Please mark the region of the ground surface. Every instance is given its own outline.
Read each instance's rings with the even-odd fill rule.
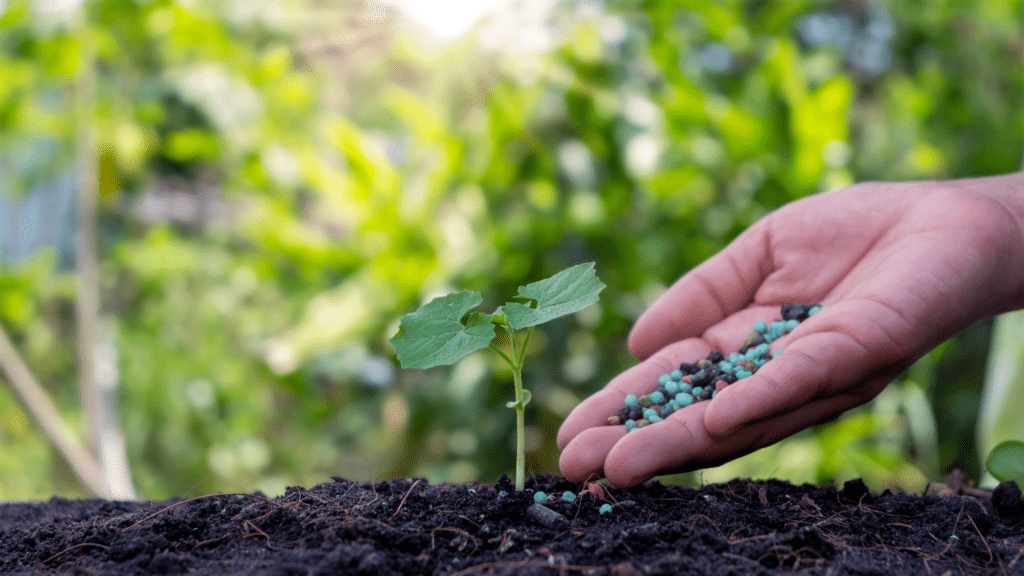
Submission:
[[[992,492],[942,486],[943,495],[870,494],[861,481],[847,482],[842,489],[768,481],[739,480],[695,489],[651,483],[627,492],[583,487],[551,474],[529,479],[526,492],[514,493],[506,478],[495,484],[430,486],[424,479],[362,484],[338,479],[309,489],[293,488],[274,500],[258,495],[213,495],[185,501],[130,503],[89,500],[0,505],[0,574],[57,573],[111,575],[170,573],[301,575],[309,574],[422,575],[506,574],[634,576],[644,574],[760,575],[781,573],[882,575],[925,574],[1024,574],[1024,507],[1015,484],[1005,483]],[[557,497],[546,506],[559,514],[546,520],[529,511],[534,502],[534,489]],[[583,494],[571,503],[559,499],[564,490]],[[598,513],[603,503],[615,504],[609,513]]]

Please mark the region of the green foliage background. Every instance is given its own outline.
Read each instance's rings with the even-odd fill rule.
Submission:
[[[103,314],[118,356],[121,414],[134,481],[146,499],[259,489],[271,494],[340,476],[356,480],[424,475],[432,481],[494,480],[514,467],[511,373],[484,350],[451,369],[399,371],[390,344],[400,317],[442,291],[479,290],[491,310],[522,285],[579,262],[594,261],[607,287],[599,305],[536,331],[524,380],[535,398],[528,411],[530,471],[557,471],[555,431],[575,404],[633,362],[624,343],[633,320],[671,283],[773,208],[804,196],[861,181],[981,176],[1018,170],[1024,139],[1021,4],[949,0],[866,2],[619,1],[567,3],[556,12],[557,42],[546,52],[517,51],[467,38],[443,45],[393,23],[394,13],[361,2],[272,4],[247,13],[244,2],[87,1],[87,22],[42,14],[23,1],[0,2],[0,193],[15,200],[73,167],[76,129],[88,121],[99,134]],[[669,480],[701,483],[748,475],[821,483],[863,476],[873,490],[895,485],[918,492],[956,466],[979,478],[974,429],[990,327],[984,322],[930,353],[873,402],[839,419],[722,467]],[[70,421],[78,425],[73,320],[74,278],[55,248],[0,264],[0,321]],[[0,499],[84,494],[6,386],[0,386]],[[95,46],[98,94],[93,115],[70,114],[82,46]],[[840,26],[860,43],[814,42],[814,22]]]

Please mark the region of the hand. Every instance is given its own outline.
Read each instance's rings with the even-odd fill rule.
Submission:
[[[620,489],[636,485],[656,475],[715,466],[769,445],[811,426],[833,420],[845,411],[867,402],[923,354],[981,318],[1024,307],[1024,174],[970,180],[857,185],[843,190],[809,197],[780,208],[749,228],[721,252],[681,278],[639,318],[629,337],[629,348],[641,363],[627,370],[581,404],[566,418],[559,432],[560,466],[565,478],[577,482],[605,477]],[[681,361],[696,362],[714,348],[727,354],[738,349],[756,321],[778,319],[782,303],[822,303],[828,306],[770,346],[785,351],[751,376],[725,388],[713,400],[692,404],[662,421],[627,434],[624,426],[608,426],[605,420],[622,406],[625,395],[650,393],[660,375],[676,369]]]

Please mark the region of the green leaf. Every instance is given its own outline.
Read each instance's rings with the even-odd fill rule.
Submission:
[[[494,321],[493,316],[489,314],[478,312],[473,312],[467,317],[466,322],[467,327]]]
[[[519,303],[510,302],[501,307],[510,325],[516,330],[537,325],[562,316],[576,312],[598,302],[599,294],[606,286],[596,277],[593,262],[575,266],[562,271],[549,278],[532,283],[518,290],[518,297],[530,299],[537,303],[537,308],[532,308]]]
[[[1018,486],[1024,488],[1024,442],[1013,440],[1003,442],[994,447],[986,459],[986,467],[992,475],[1002,482],[1014,480]]]
[[[436,298],[416,311],[402,318],[399,332],[389,341],[395,346],[399,360],[403,368],[418,368],[423,369],[441,365],[451,365],[471,353],[487,347],[495,336],[490,314],[473,313],[464,325],[461,320],[470,309],[482,302],[482,297],[478,292],[463,291]]]
[[[522,405],[525,409],[525,407],[532,399],[532,394],[529,390],[523,389],[523,398]],[[519,402],[515,401],[510,401],[506,403],[506,408],[516,408]]]

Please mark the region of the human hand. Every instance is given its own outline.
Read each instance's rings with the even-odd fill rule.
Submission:
[[[845,411],[869,401],[924,353],[981,318],[1024,307],[1024,174],[945,182],[867,183],[787,204],[753,225],[719,253],[681,278],[639,318],[629,337],[629,349],[640,361],[575,408],[558,433],[561,472],[572,482],[606,477],[619,488],[637,485],[659,474],[716,466],[776,442],[810,426],[833,420]],[[711,400],[687,406],[662,421],[627,434],[624,426],[607,426],[607,418],[618,410],[626,395],[648,393],[662,374],[705,357],[712,348],[727,353],[738,349],[755,321],[776,319],[781,303],[827,303],[827,307],[772,344],[770,350],[785,350],[751,376],[726,387]]]

